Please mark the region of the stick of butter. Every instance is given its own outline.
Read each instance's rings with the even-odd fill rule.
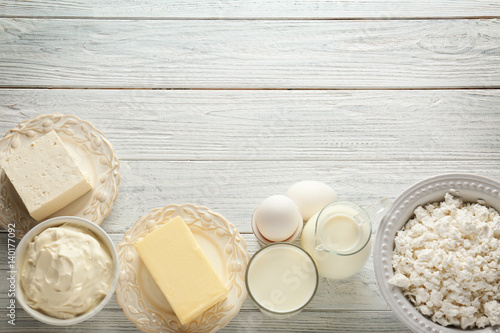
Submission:
[[[89,191],[92,187],[79,168],[62,141],[55,131],[51,131],[31,143],[21,147],[2,160],[0,164],[25,205],[29,213],[35,220],[39,221],[54,213]]]
[[[228,290],[216,272],[203,251],[197,242],[189,228],[181,217],[176,217],[164,225],[153,231],[135,244],[136,250],[182,324],[183,326],[218,302],[225,299],[228,294]]]

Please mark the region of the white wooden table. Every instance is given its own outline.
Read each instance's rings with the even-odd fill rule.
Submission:
[[[301,1],[279,0],[150,0],[146,1],[56,0],[34,1],[2,0],[0,4],[0,134],[37,114],[70,113],[87,120],[103,131],[115,148],[121,163],[122,182],[115,206],[102,225],[117,245],[125,231],[140,217],[152,209],[171,203],[193,203],[207,206],[224,215],[243,234],[252,255],[259,247],[249,227],[253,208],[268,195],[283,193],[296,181],[310,179],[325,181],[337,190],[339,197],[366,205],[382,197],[393,198],[416,181],[444,172],[468,172],[500,179],[500,2],[491,0],[321,0]],[[371,260],[358,275],[343,281],[322,281],[316,297],[304,311],[291,319],[279,320],[265,318],[248,298],[241,311],[222,332],[409,332],[391,312],[377,289]],[[32,319],[18,307],[15,328],[7,324],[7,234],[2,230],[0,239],[0,332],[68,332],[69,328],[50,327]],[[137,332],[114,298],[99,315],[70,329],[74,332]]]

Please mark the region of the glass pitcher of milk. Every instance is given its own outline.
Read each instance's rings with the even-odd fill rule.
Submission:
[[[319,274],[324,277],[332,279],[345,279],[355,274],[361,270],[367,261],[371,253],[371,243],[372,221],[379,221],[393,203],[385,198],[365,208],[352,202],[344,201],[334,202],[328,205],[309,219],[304,228],[301,238],[301,247],[308,252],[315,261]]]

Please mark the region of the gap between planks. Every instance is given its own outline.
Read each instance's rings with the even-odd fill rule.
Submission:
[[[221,21],[304,21],[382,21],[413,20],[466,20],[489,19],[499,19],[500,16],[496,15],[464,16],[422,16],[412,17],[408,16],[390,17],[307,17],[295,17],[291,16],[287,17],[251,17],[247,18],[243,17],[205,17],[201,18],[197,17],[112,17],[76,16],[33,16],[11,15],[1,15],[0,19],[39,19],[62,20],[120,20],[137,21],[141,20],[160,21],[177,21],[181,20],[186,21],[208,21],[212,20]]]
[[[196,87],[191,87],[187,88],[183,87],[101,87],[87,87],[83,86],[79,87],[72,87],[56,86],[52,87],[36,86],[23,85],[21,86],[0,86],[0,90],[29,90],[27,89],[36,90],[114,90],[161,91],[187,91],[185,90],[200,91],[430,91],[434,90],[438,91],[445,90],[500,90],[500,84],[491,86],[477,87],[449,86],[449,87],[365,87],[337,87],[333,88],[319,87],[316,88],[312,87],[281,87],[271,88],[267,87],[231,88],[218,88]]]

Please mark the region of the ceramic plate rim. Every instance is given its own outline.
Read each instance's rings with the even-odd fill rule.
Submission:
[[[470,190],[487,194],[498,199],[500,204],[500,183],[490,178],[473,174],[459,173],[443,174],[424,179],[409,187],[396,198],[391,208],[382,219],[378,227],[375,239],[374,254],[373,260],[376,280],[383,297],[398,319],[415,332],[454,333],[465,331],[457,327],[450,326],[444,327],[422,315],[404,295],[400,289],[387,283],[394,274],[392,267],[392,255],[395,232],[399,230],[395,224],[398,216],[405,207],[414,205],[419,198],[437,190],[443,191],[458,190]],[[467,330],[473,332],[483,332],[500,333],[500,326],[492,326],[481,329]]]
[[[193,328],[177,326],[179,323],[176,317],[174,327],[157,326],[152,328],[150,319],[146,325],[141,325],[138,318],[129,312],[129,304],[125,298],[124,284],[131,284],[129,274],[133,274],[137,279],[137,272],[130,272],[122,266],[124,261],[132,262],[138,259],[138,255],[127,257],[130,252],[126,253],[126,248],[133,248],[133,244],[156,228],[177,216],[184,217],[178,212],[182,210],[186,215],[186,208],[197,213],[204,212],[224,223],[231,233],[231,238],[228,243],[233,242],[234,247],[241,252],[243,263],[239,262],[233,262],[229,263],[228,270],[234,270],[234,283],[238,287],[242,287],[238,295],[236,295],[236,301],[224,317],[215,323],[201,324],[204,325],[209,325],[209,327],[203,328],[203,332],[214,332],[222,328],[227,325],[231,319],[239,313],[240,308],[247,296],[247,292],[245,286],[245,269],[249,259],[249,254],[245,242],[234,225],[226,220],[223,216],[209,209],[210,208],[189,204],[170,204],[163,207],[154,209],[149,212],[135,221],[132,227],[126,231],[121,242],[117,247],[117,251],[120,265],[120,276],[116,290],[117,300],[124,312],[127,318],[141,330],[145,332],[176,332],[182,330],[186,330],[186,332],[192,332]],[[212,220],[204,222],[208,224],[203,224],[204,215],[199,219],[200,225],[196,224],[196,227],[206,227],[213,226]],[[146,302],[143,295],[135,295],[142,303]],[[135,229],[139,227],[142,223],[143,230],[139,230],[137,235],[134,235]],[[234,284],[232,289],[230,289],[228,299],[223,302],[217,304],[224,304],[229,301]],[[193,221],[186,221],[189,226],[199,220]],[[217,226],[216,232],[223,227]],[[138,284],[133,287],[139,289]],[[168,211],[173,209],[173,213]],[[194,329],[200,330],[200,327]]]
[[[19,148],[19,135],[23,135],[22,141],[32,141],[54,129],[57,133],[64,132],[65,135],[73,137],[76,146],[84,146],[91,153],[97,155],[105,155],[102,151],[106,150],[108,154],[109,166],[108,176],[104,180],[99,188],[93,188],[91,200],[81,210],[87,210],[95,206],[93,216],[86,216],[89,214],[80,214],[74,215],[91,220],[98,225],[102,224],[103,219],[108,216],[118,195],[118,189],[121,179],[119,168],[119,162],[114,149],[103,133],[89,122],[74,115],[54,113],[40,115],[20,122],[17,126],[8,131],[0,141],[0,155]],[[36,221],[30,217],[24,206],[15,202],[4,185],[7,180],[4,172],[0,168],[0,226],[6,229],[13,221],[16,228],[15,237],[20,239],[30,230],[30,225],[36,225]],[[14,221],[10,220],[2,211],[11,205],[15,205]],[[75,140],[75,126],[79,126],[79,130],[88,138],[80,142]],[[56,217],[60,215],[52,215],[43,220]],[[93,159],[89,162],[93,164],[99,163]],[[29,221],[23,216],[29,216]],[[71,207],[71,203],[67,206]]]

